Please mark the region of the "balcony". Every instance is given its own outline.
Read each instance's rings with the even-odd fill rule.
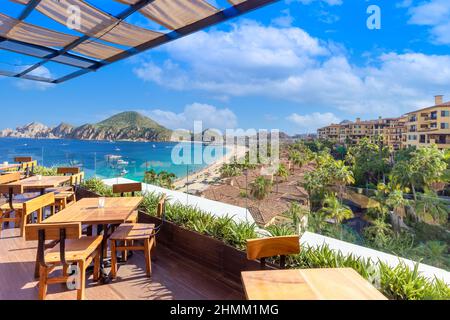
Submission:
[[[153,259],[153,274],[151,280],[145,276],[145,263],[143,253],[136,251],[127,263],[119,266],[118,280],[109,284],[98,285],[92,281],[92,276],[88,278],[86,286],[86,299],[91,300],[218,300],[245,299],[242,289],[230,282],[226,283],[221,275],[212,268],[207,268],[203,265],[158,243]],[[18,229],[7,229],[2,232],[0,251],[0,300],[35,300],[38,296],[37,280],[33,278],[36,255],[36,242],[27,242],[20,238]],[[77,294],[63,286],[49,285],[47,300],[73,300]]]

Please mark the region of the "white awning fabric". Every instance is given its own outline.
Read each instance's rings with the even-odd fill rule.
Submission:
[[[29,72],[50,61],[68,65],[79,69],[52,81],[54,83],[61,83],[116,62],[122,60],[219,23],[233,18],[278,0],[221,0],[221,4],[227,8],[217,8],[216,0],[115,0],[115,7],[123,7],[122,13],[109,13],[104,10],[112,2],[104,1],[80,0],[9,0],[22,6],[22,11],[13,17],[0,12],[0,50],[5,50],[42,59],[19,76],[32,78]],[[131,18],[139,13],[158,26],[153,30],[130,23]],[[51,19],[65,27],[66,31],[53,30],[49,27]],[[237,10],[228,10],[230,6],[239,6]],[[39,18],[43,23],[37,23]]]

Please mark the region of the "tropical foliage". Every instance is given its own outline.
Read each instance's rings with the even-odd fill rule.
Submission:
[[[158,186],[169,189],[173,189],[174,185],[173,185],[175,178],[176,180],[176,175],[172,173],[166,171],[162,171],[158,173],[153,169],[151,169],[145,172],[144,181],[146,183]]]
[[[272,183],[270,179],[263,177],[265,176],[259,176],[251,183],[250,184],[250,191],[251,195],[257,199],[261,200],[265,198],[271,191],[272,187]]]
[[[36,166],[35,168],[34,166],[33,172],[35,175],[50,176],[56,176],[57,174],[57,169],[56,167],[52,167]]]
[[[372,283],[386,296],[391,299],[417,300],[422,299],[450,299],[450,287],[438,279],[430,280],[419,274],[417,267],[412,270],[402,263],[393,268],[379,261],[375,261],[358,258],[352,255],[344,255],[339,251],[335,251],[326,246],[319,247],[304,247],[298,255],[288,256],[288,268],[334,268],[343,267],[352,268]],[[246,239],[257,238],[256,225],[244,222],[236,222],[229,216],[217,217],[193,207],[176,202],[166,204],[166,219],[182,227],[220,240],[240,250],[246,250]],[[156,209],[160,196],[150,193],[145,195],[141,208],[151,215],[156,214]],[[103,195],[108,195],[111,189],[107,187],[98,179],[91,179],[84,182],[84,187]],[[273,226],[268,228],[269,233],[273,236],[294,234],[293,227],[285,226]],[[436,258],[444,248],[436,244],[429,244],[429,248],[423,250],[427,251],[427,254]],[[292,214],[299,214],[300,210],[294,207],[290,210]]]

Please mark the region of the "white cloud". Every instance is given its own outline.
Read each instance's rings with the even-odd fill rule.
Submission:
[[[410,7],[408,11],[411,17],[409,21],[411,24],[427,26],[431,27],[430,32],[432,37],[432,41],[437,44],[450,44],[450,0],[430,0],[419,4],[419,5]]]
[[[148,111],[144,111],[144,113],[162,125],[172,129],[184,129],[191,130],[194,125],[194,121],[203,121],[203,129],[213,128],[222,130],[230,128],[235,128],[237,125],[237,117],[230,109],[226,108],[221,109],[211,105],[198,103],[192,103],[194,104],[187,105],[181,113],[176,113],[159,109],[156,109]]]
[[[448,86],[450,82],[450,55],[427,55],[420,53],[402,53],[390,52],[371,57],[370,64],[363,66],[355,66],[349,62],[345,48],[338,44],[322,41],[311,36],[300,28],[288,27],[263,26],[252,21],[245,21],[232,27],[229,32],[213,30],[208,33],[202,32],[180,40],[165,47],[168,59],[160,65],[148,60],[135,68],[136,75],[144,80],[177,90],[198,90],[207,92],[214,96],[247,96],[270,97],[298,102],[298,107],[334,109],[347,117],[351,115],[358,115],[370,117],[385,116],[396,116],[413,108],[426,106],[432,102],[432,94],[450,94]]]
[[[397,3],[396,2],[396,7],[399,8],[406,8],[410,7],[413,3],[413,0],[403,0],[401,1]]]
[[[292,25],[295,20],[295,19],[291,14],[289,9],[284,9],[286,10],[282,10],[283,15],[275,18],[272,20],[272,24],[276,25],[274,26],[284,27],[288,27],[292,26]]]
[[[35,89],[40,90],[45,90],[54,86],[54,84],[43,82],[38,81],[22,79],[14,82],[17,87],[23,90],[31,90]],[[50,79],[54,77],[52,75],[48,68],[41,66],[34,70],[29,73],[29,75],[46,78]],[[30,65],[21,66],[17,68],[17,72],[23,71],[32,66]]]
[[[291,122],[295,125],[296,129],[298,129],[300,133],[310,133],[314,132],[319,128],[328,125],[332,123],[339,123],[341,120],[337,116],[330,112],[324,113],[314,112],[314,113],[302,115],[295,113],[289,115],[286,119]]]

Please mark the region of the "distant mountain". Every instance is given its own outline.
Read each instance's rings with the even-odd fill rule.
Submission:
[[[69,124],[63,123],[53,128],[51,128],[39,123],[31,123],[23,127],[19,127],[15,130],[7,129],[0,131],[0,137],[33,138],[46,138],[55,139],[62,138],[67,139],[90,140],[118,140],[141,141],[170,141],[172,131],[160,125],[155,121],[136,112],[123,112],[98,123],[94,124],[86,124],[79,127],[75,127]]]
[[[51,132],[51,128],[48,127],[40,123],[33,122],[21,127],[16,128],[16,130],[10,129],[8,128],[4,130],[0,131],[0,137],[26,138],[55,138]]]

